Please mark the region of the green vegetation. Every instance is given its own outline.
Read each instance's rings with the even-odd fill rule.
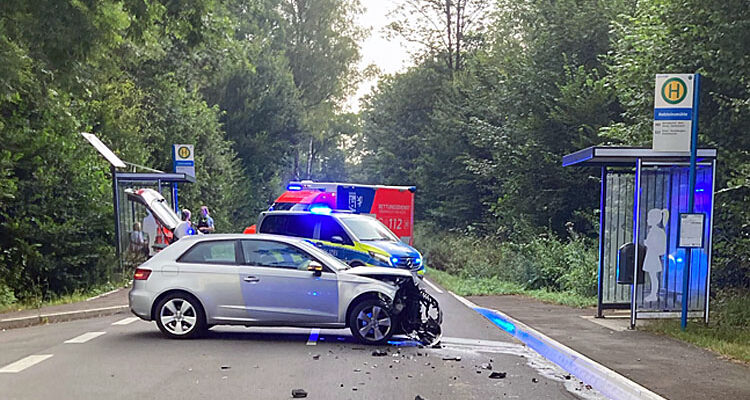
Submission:
[[[433,280],[448,290],[462,296],[493,295],[522,295],[534,298],[549,303],[561,304],[572,307],[584,308],[596,305],[596,297],[584,296],[571,292],[556,292],[543,289],[532,290],[526,289],[522,285],[515,283],[503,281],[495,277],[485,277],[481,278],[468,276],[456,276],[442,271],[430,269],[428,273],[429,278]]]
[[[110,291],[116,289],[125,287],[126,281],[119,284],[109,282],[85,290],[77,288],[74,292],[66,294],[54,295],[47,299],[37,298],[39,299],[28,299],[23,302],[18,302],[13,299],[3,299],[0,293],[0,313],[18,311],[30,309],[34,309],[42,307],[73,303],[83,301],[90,298]]]
[[[0,5],[0,237],[0,304],[50,301],[66,293],[86,292],[113,279],[112,212],[109,166],[78,133],[94,132],[125,161],[166,171],[171,169],[171,144],[195,143],[198,181],[181,189],[180,204],[194,210],[203,203],[210,206],[218,231],[232,232],[250,224],[292,177],[344,177],[343,154],[338,139],[352,132],[352,118],[341,112],[341,105],[357,77],[358,39],[362,33],[351,21],[359,11],[357,0],[186,0],[4,0]]]
[[[750,297],[747,293],[733,292],[720,292],[712,304],[711,323],[707,326],[696,321],[687,331],[681,331],[679,321],[655,321],[640,328],[647,331],[671,336],[710,350],[735,360],[750,363],[750,311]]]
[[[108,281],[113,261],[109,167],[78,134],[92,131],[127,161],[168,171],[171,143],[196,143],[198,181],[181,192],[181,203],[192,209],[203,203],[210,205],[219,231],[235,231],[249,224],[277,196],[291,177],[418,186],[416,219],[424,224],[416,242],[437,274],[461,293],[524,292],[554,300],[559,294],[581,306],[594,296],[599,171],[561,167],[561,156],[591,145],[650,146],[654,74],[664,72],[699,72],[704,76],[701,103],[700,144],[719,149],[714,235],[712,288],[746,300],[750,281],[750,135],[744,134],[750,123],[750,10],[746,0],[558,0],[402,0],[388,31],[417,45],[410,69],[381,78],[356,115],[341,107],[356,82],[372,70],[358,71],[360,28],[353,23],[362,6],[358,0],[37,0],[3,0],[0,9],[0,303],[29,302],[87,290]],[[742,314],[741,309],[728,307],[724,319]]]

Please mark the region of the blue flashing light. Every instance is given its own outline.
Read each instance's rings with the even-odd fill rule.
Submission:
[[[299,191],[303,190],[303,189],[302,185],[298,184],[290,184],[287,186],[287,190],[290,191]]]
[[[683,258],[680,257],[676,259],[676,262],[680,263],[683,262]]]
[[[191,228],[188,228],[187,233],[189,235],[195,235],[196,233],[195,229]]]
[[[332,213],[332,209],[329,207],[325,205],[312,205],[309,209],[309,210],[312,214],[323,215],[329,215]]]
[[[394,266],[398,264],[399,260],[397,257],[391,257],[390,262],[391,260],[392,265],[394,265]]]
[[[422,263],[422,259],[418,257],[414,260],[414,263],[418,265]]]

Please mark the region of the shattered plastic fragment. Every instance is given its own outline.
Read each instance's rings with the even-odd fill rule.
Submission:
[[[507,375],[507,373],[505,372],[493,371],[489,376],[489,378],[494,379],[504,379]]]

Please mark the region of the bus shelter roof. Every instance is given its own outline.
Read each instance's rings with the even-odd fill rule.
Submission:
[[[689,162],[691,153],[674,151],[667,152],[661,151],[655,151],[649,148],[633,147],[616,147],[592,146],[564,156],[562,162],[562,166],[635,166],[637,160],[640,159],[646,162]],[[710,161],[716,158],[717,154],[717,149],[697,149],[697,162]]]

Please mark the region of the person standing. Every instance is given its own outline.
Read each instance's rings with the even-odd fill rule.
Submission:
[[[191,212],[187,209],[183,209],[181,214],[182,220],[176,227],[174,230],[174,234],[175,238],[179,239],[183,237],[195,234],[195,232],[192,226],[192,222],[190,220],[191,216]]]
[[[207,234],[215,231],[214,221],[210,215],[209,210],[207,206],[204,205],[200,207],[201,213],[197,224],[197,228],[201,233]]]

